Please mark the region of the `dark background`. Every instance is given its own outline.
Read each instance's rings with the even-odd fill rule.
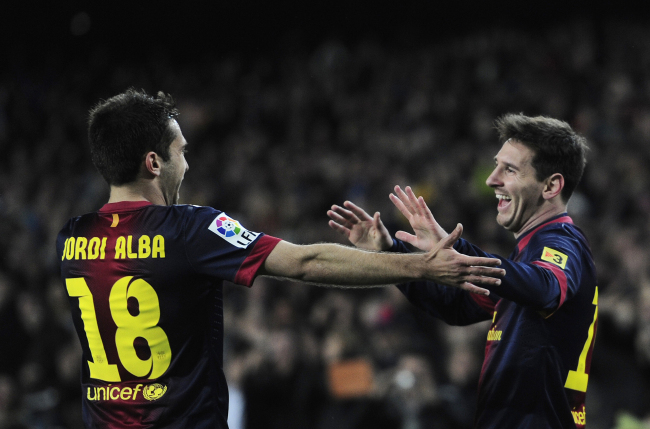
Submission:
[[[494,223],[495,199],[483,184],[499,146],[490,122],[507,111],[549,115],[565,120],[588,139],[592,150],[583,180],[568,210],[590,239],[599,272],[600,314],[588,394],[587,419],[590,428],[638,428],[650,425],[650,280],[648,239],[650,235],[650,26],[640,6],[622,2],[383,2],[241,2],[115,2],[19,3],[3,5],[0,15],[0,221],[0,428],[80,428],[79,351],[53,249],[56,234],[66,218],[99,208],[107,200],[108,189],[90,164],[85,133],[87,110],[98,101],[132,87],[171,92],[179,102],[179,121],[190,144],[189,170],[181,194],[182,203],[209,204],[239,219],[246,227],[299,243],[344,240],[328,229],[325,212],[331,204],[350,199],[373,211],[379,209],[391,232],[408,227],[386,198],[395,184],[416,186],[446,229],[462,221],[466,237],[492,252],[508,255],[514,240]],[[229,285],[226,290],[226,371],[232,390],[231,415],[244,416],[247,428],[286,428],[465,428],[470,426],[487,327],[450,328],[413,308],[393,288],[345,292],[259,278],[251,290]],[[331,392],[327,369],[349,359],[362,359],[372,367],[374,387],[365,397],[343,401]]]

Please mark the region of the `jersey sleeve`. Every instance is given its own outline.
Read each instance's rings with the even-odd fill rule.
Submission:
[[[216,279],[225,280],[245,286],[251,286],[259,269],[280,240],[271,236],[247,230],[235,219],[224,213],[208,207],[192,207],[189,210],[184,229],[184,237],[186,253],[189,262],[197,273]]]
[[[412,304],[431,315],[442,320],[451,325],[467,325],[491,319],[498,298],[492,294],[488,297],[470,293],[460,289],[437,284],[430,281],[416,281],[397,285],[398,288]],[[403,242],[394,239],[393,247],[389,250],[406,254],[410,251]]]
[[[491,291],[506,299],[548,314],[552,313],[562,306],[565,302],[576,294],[580,283],[580,274],[582,270],[582,264],[581,251],[579,242],[569,235],[562,232],[561,228],[548,228],[535,234],[525,249],[524,260],[517,262],[495,255],[486,253],[477,247],[462,239],[458,243],[456,247],[459,252],[469,255],[499,258],[502,262],[500,267],[506,269],[506,275],[502,280],[501,285],[486,287]]]

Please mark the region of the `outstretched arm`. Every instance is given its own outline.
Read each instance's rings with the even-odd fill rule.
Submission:
[[[431,250],[437,243],[448,235],[446,231],[439,225],[422,197],[416,197],[409,185],[403,191],[400,186],[395,186],[395,194],[390,194],[390,199],[400,211],[408,220],[416,235],[401,231],[396,232],[396,238],[409,243],[415,247],[425,251]]]
[[[460,223],[451,235],[440,242],[429,253],[402,254],[370,252],[333,244],[295,245],[282,240],[268,256],[258,274],[282,277],[321,284],[368,286],[406,282],[417,279],[426,279],[475,293],[489,295],[488,291],[477,286],[496,286],[500,284],[500,279],[506,271],[493,267],[501,263],[499,259],[472,257],[460,254],[453,249],[453,245],[463,232]]]

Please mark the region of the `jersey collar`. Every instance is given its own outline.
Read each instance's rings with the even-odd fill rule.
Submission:
[[[521,235],[517,240],[517,248],[519,253],[525,248],[534,235],[536,233],[540,230],[548,225],[555,223],[566,223],[573,224],[572,218],[568,216],[566,212],[561,214],[557,215],[530,229]]]
[[[136,210],[146,206],[152,205],[152,203],[148,201],[122,201],[114,203],[108,203],[103,206],[98,212],[107,212],[111,213],[115,212],[130,211]]]

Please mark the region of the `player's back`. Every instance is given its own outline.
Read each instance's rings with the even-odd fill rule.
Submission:
[[[57,248],[61,263],[61,271],[69,297],[73,319],[83,349],[82,374],[83,416],[86,427],[227,427],[227,388],[222,369],[223,320],[222,309],[222,279],[245,284],[251,284],[256,269],[244,279],[240,268],[248,261],[262,234],[248,233],[245,243],[235,246],[213,228],[218,216],[226,215],[210,208],[190,206],[155,206],[145,202],[123,202],[105,205],[100,211],[71,219],[59,234]]]

